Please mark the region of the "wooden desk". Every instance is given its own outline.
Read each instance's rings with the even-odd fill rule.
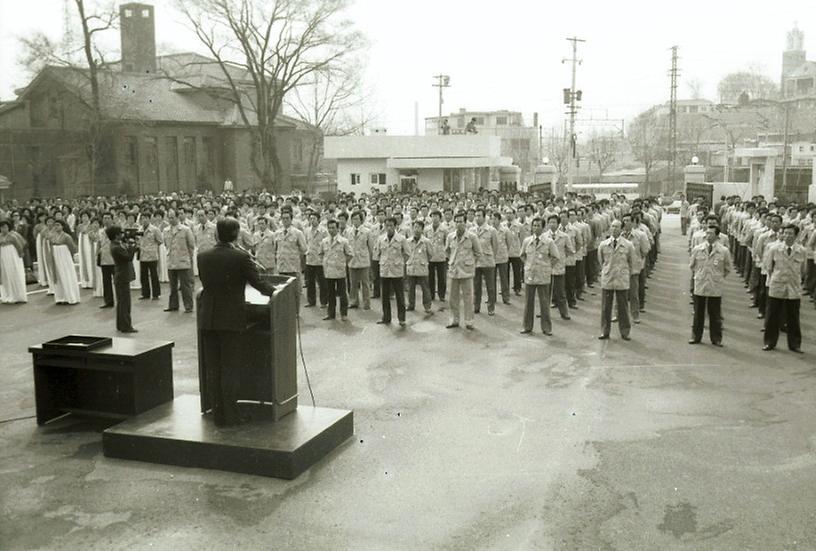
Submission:
[[[168,341],[152,341],[137,339],[114,338],[110,345],[89,351],[53,350],[37,345],[28,347],[33,359],[37,421],[40,425],[68,413],[74,413],[116,418],[124,418],[141,413],[173,399],[172,348],[175,343]]]

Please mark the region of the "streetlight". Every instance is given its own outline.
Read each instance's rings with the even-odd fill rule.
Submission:
[[[433,86],[439,88],[438,111],[438,134],[442,134],[442,115],[443,93],[443,88],[450,87],[450,75],[439,74],[434,76],[437,81]]]

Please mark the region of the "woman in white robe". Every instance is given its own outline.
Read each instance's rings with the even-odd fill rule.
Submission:
[[[158,264],[157,268],[160,282],[165,283],[169,282],[169,277],[167,263],[167,248],[163,242],[159,245]],[[153,224],[164,236],[164,231],[166,227],[163,216],[160,214],[154,214],[153,219]]]
[[[93,297],[97,298],[105,296],[104,295],[102,271],[97,261],[99,253],[100,239],[100,224],[98,219],[91,220],[89,235],[91,241],[92,255],[94,268],[93,275]]]
[[[51,238],[55,280],[54,291],[54,296],[56,304],[76,304],[80,302],[80,292],[74,259],[77,249],[76,245],[71,237],[67,232],[68,226],[66,222],[60,222],[54,226],[56,230]]]
[[[88,213],[84,212],[81,215],[81,220],[77,227],[77,234],[79,253],[79,281],[81,288],[88,289],[93,288],[93,273],[95,264],[93,254],[89,233],[90,229],[90,218]]]
[[[21,235],[11,229],[11,223],[6,220],[0,220],[0,302],[6,304],[27,303],[27,294],[23,256],[24,240]]]

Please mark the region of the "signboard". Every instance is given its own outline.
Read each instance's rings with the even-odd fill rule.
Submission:
[[[693,203],[696,198],[703,197],[705,202],[709,207],[713,207],[713,185],[706,183],[694,183],[686,182],[685,189],[686,198],[689,203]]]

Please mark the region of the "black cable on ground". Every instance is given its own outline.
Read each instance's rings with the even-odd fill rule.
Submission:
[[[300,324],[300,318],[299,313],[296,316],[297,329],[298,345],[301,361],[305,375],[309,392],[310,394],[313,407],[316,407],[315,398],[312,389],[309,376],[304,357],[302,348],[302,344]]]
[[[29,415],[31,416],[17,417],[18,418],[2,419],[0,420],[0,424],[8,423],[12,422],[17,421],[32,419],[36,417],[36,415]]]

